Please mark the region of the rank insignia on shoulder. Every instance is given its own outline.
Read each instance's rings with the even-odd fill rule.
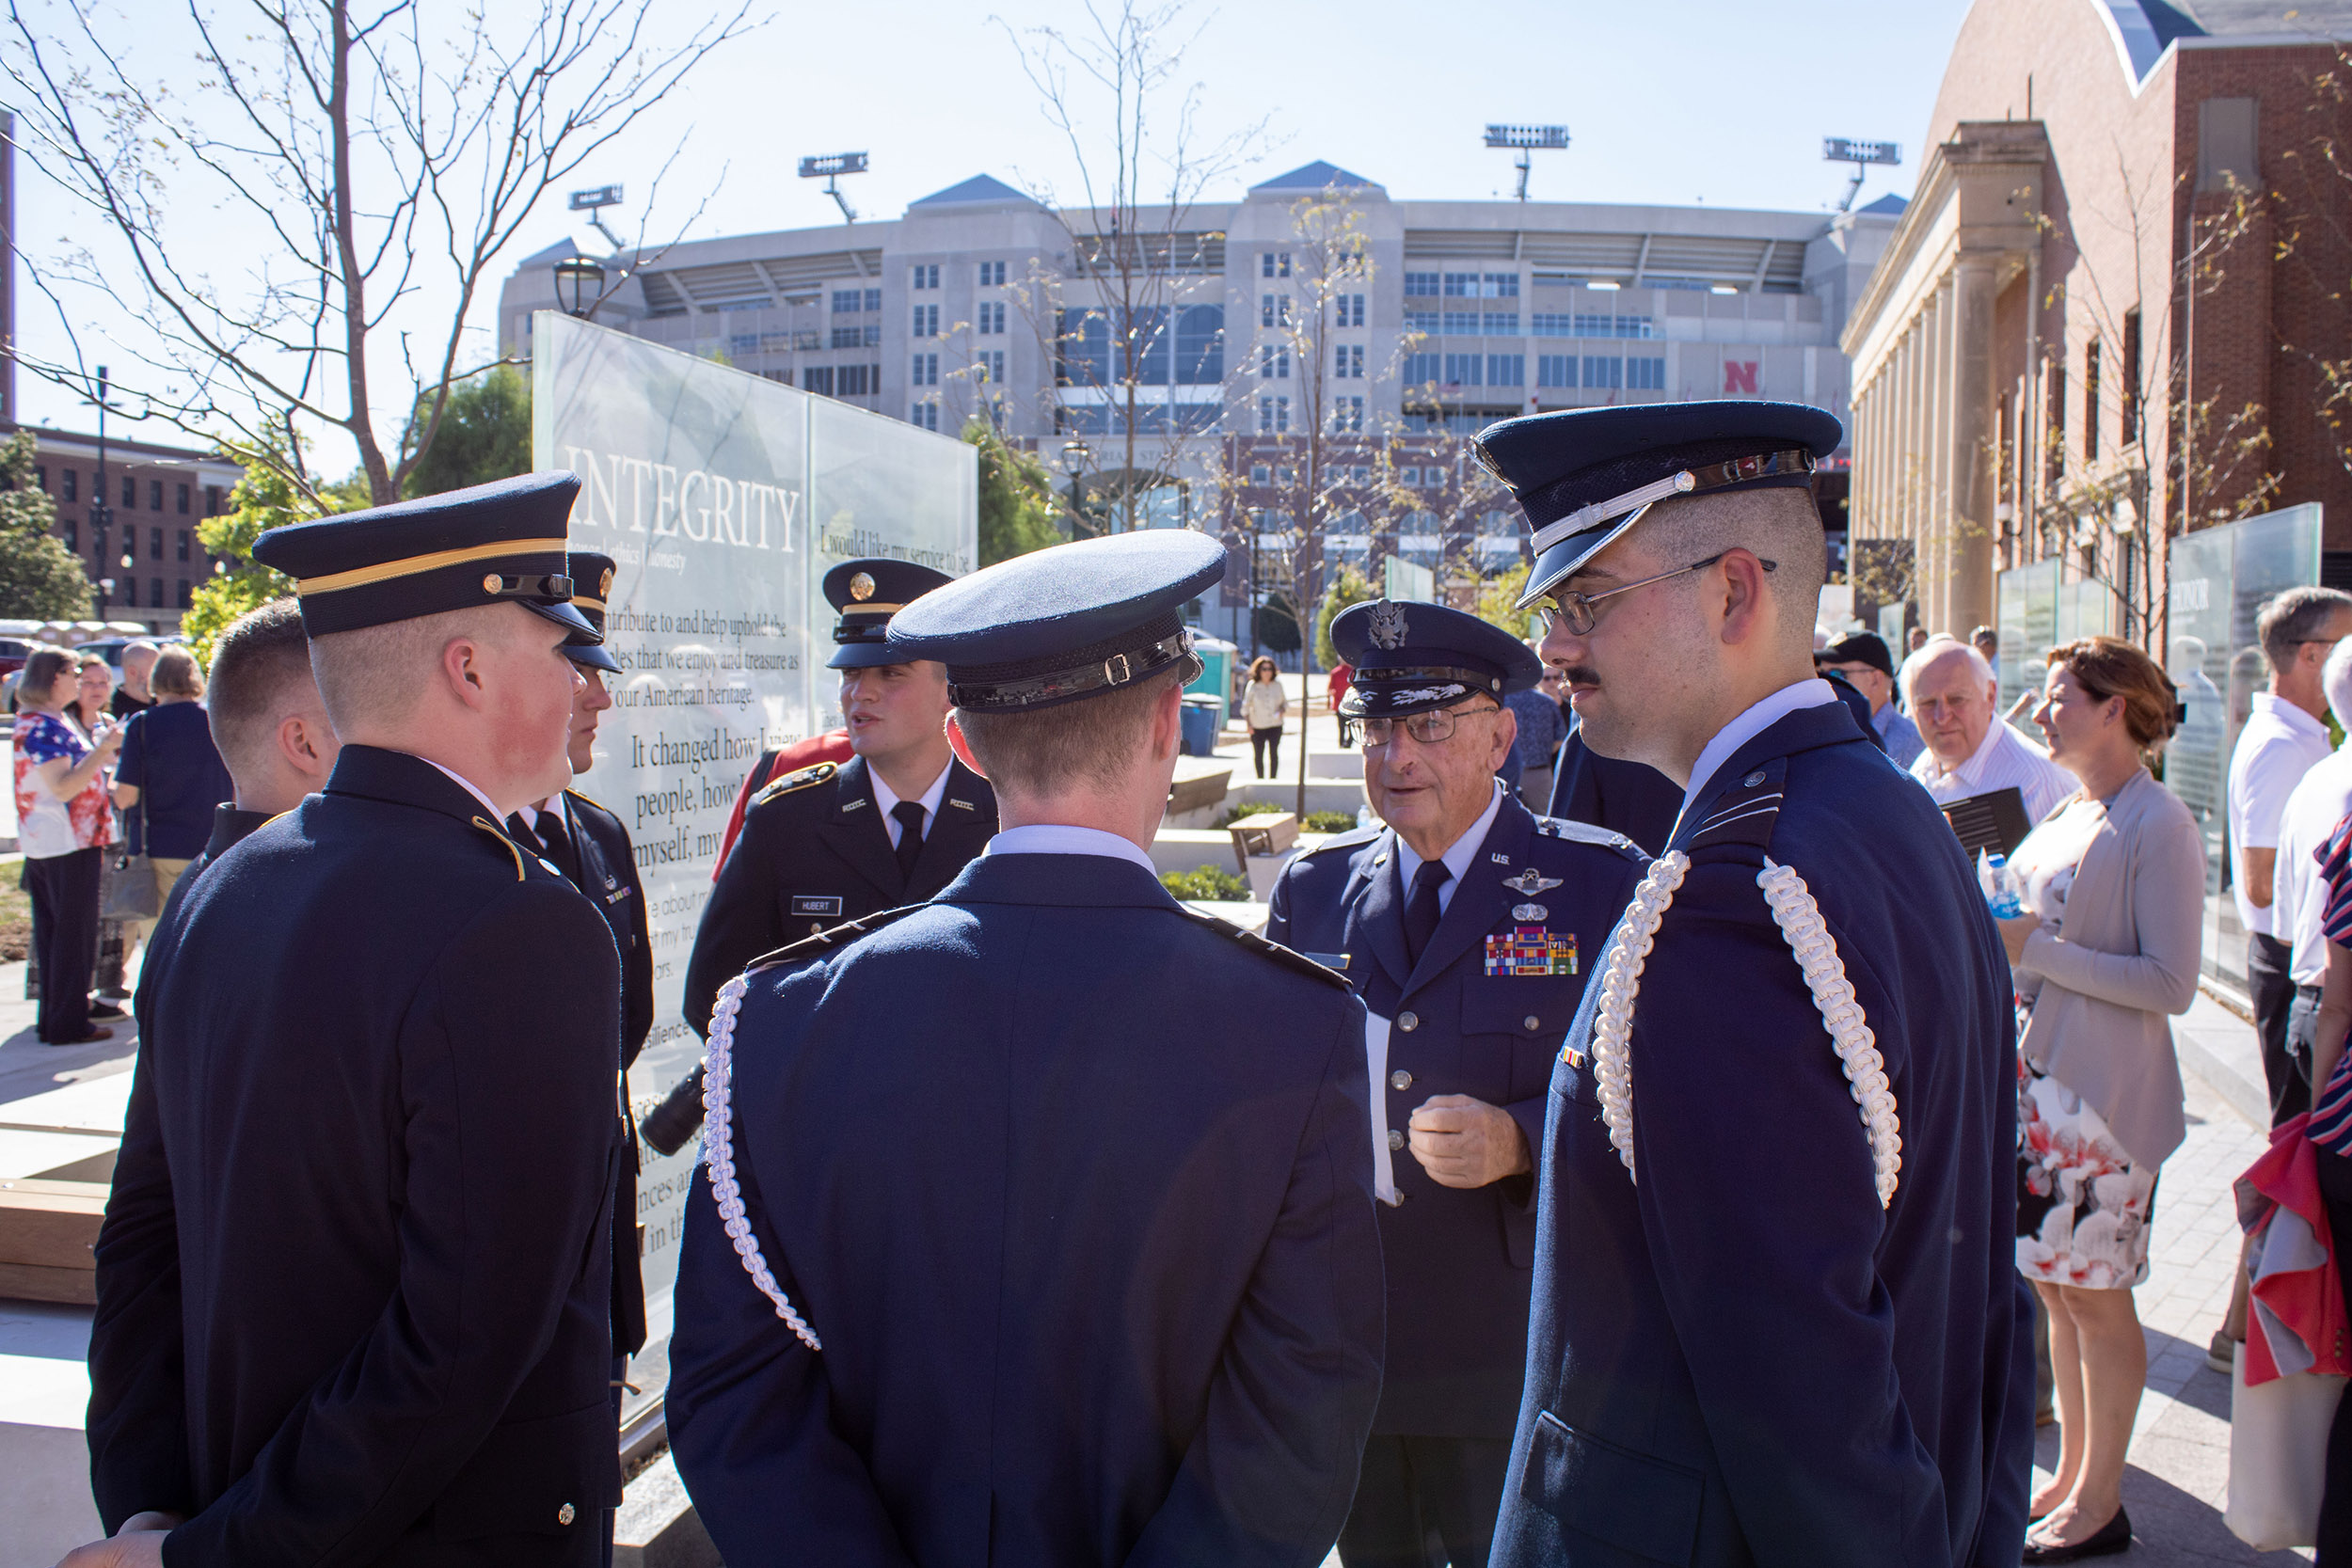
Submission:
[[[1562,879],[1546,877],[1534,867],[1530,867],[1516,877],[1504,879],[1502,885],[1512,888],[1524,895],[1532,896],[1549,889],[1563,885]]]
[[[1484,974],[1489,977],[1520,977],[1578,974],[1579,969],[1577,940],[1574,933],[1554,933],[1542,927],[1521,925],[1509,931],[1486,937]]]
[[[776,798],[821,784],[831,779],[838,770],[837,765],[829,761],[795,772],[767,784],[755,799],[753,804],[761,804]]]

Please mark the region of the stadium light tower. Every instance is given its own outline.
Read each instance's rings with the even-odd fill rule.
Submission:
[[[840,154],[802,157],[798,166],[799,177],[805,179],[822,178],[828,181],[823,192],[834,199],[844,215],[846,222],[853,224],[858,215],[837,185],[838,176],[867,172],[867,152],[859,151]]]
[[[1899,145],[1893,142],[1866,142],[1838,137],[1824,137],[1823,155],[1825,161],[1850,163],[1853,166],[1852,174],[1836,211],[1842,214],[1849,210],[1864,181],[1867,167],[1874,165],[1892,166],[1900,164]]]
[[[1489,148],[1514,150],[1518,153],[1515,163],[1518,173],[1517,198],[1523,203],[1528,199],[1533,150],[1565,150],[1570,144],[1569,130],[1564,125],[1547,125],[1542,126],[1489,124],[1485,128],[1485,145]]]
[[[568,199],[569,211],[589,213],[588,222],[612,245],[616,255],[624,248],[623,240],[609,228],[601,217],[600,208],[621,204],[623,200],[623,187],[617,183],[593,189],[570,192]]]

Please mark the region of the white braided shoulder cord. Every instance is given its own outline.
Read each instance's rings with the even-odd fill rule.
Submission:
[[[1884,1209],[1897,1190],[1901,1142],[1896,1103],[1873,1036],[1816,901],[1797,872],[1768,858],[1756,880],[1797,961],[1840,1060],[1870,1144],[1876,1191]],[[1613,935],[1604,965],[1593,1038],[1594,1070],[1605,1125],[1622,1164],[1633,1175],[1632,1091],[1628,1056],[1631,1017],[1642,971],[1666,911],[1690,863],[1687,854],[1673,850],[1653,863]]]
[[[722,990],[714,1010],[706,1056],[704,1152],[719,1213],[735,1250],[756,1288],[772,1302],[777,1315],[812,1352],[821,1351],[821,1342],[781,1289],[768,1264],[747,1217],[736,1174],[731,1140],[731,1041],[738,1011],[748,984],[748,974],[738,974]]]

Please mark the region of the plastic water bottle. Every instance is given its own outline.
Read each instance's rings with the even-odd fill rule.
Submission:
[[[1372,807],[1368,803],[1359,809],[1357,816],[1357,827],[1360,829],[1378,825],[1378,819]]]
[[[1980,854],[1980,877],[1984,881],[1992,913],[1997,918],[2012,918],[2024,914],[2022,902],[2013,879],[2008,868],[2005,854]]]

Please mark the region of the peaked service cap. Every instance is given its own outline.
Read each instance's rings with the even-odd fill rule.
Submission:
[[[601,552],[574,549],[568,552],[568,569],[573,580],[572,607],[593,627],[593,638],[577,634],[565,643],[563,652],[576,664],[615,674],[623,673],[621,665],[602,641],[608,619],[607,604],[617,576],[617,564],[612,557]]]
[[[885,558],[863,558],[840,562],[828,571],[821,584],[824,596],[840,615],[833,634],[837,647],[826,662],[830,669],[855,669],[906,663],[912,656],[889,647],[885,633],[894,615],[915,598],[953,580],[947,574],[916,563]]]
[[[1541,678],[1541,662],[1525,643],[1478,617],[1439,605],[1382,599],[1353,605],[1333,619],[1329,633],[1336,650],[1355,670],[1340,711],[1352,718],[1402,716],[1445,706],[1481,691],[1500,700],[1507,693],[1533,688]]]
[[[452,492],[268,530],[255,543],[253,558],[294,578],[307,634],[315,637],[484,605],[512,602],[572,631],[600,641],[601,634],[573,606],[566,541],[569,513],[580,481],[566,470],[524,475]]]
[[[1183,616],[1184,604],[1223,578],[1227,557],[1218,541],[1187,529],[1140,531],[1057,546],[985,567],[927,594],[894,616],[887,630],[888,646],[902,659],[938,659],[946,665],[952,701],[960,707],[984,713],[1025,711],[1105,694],[1182,662],[1199,673]]]
[[[1639,521],[1652,503],[1672,497],[1735,488],[1805,487],[1817,464],[1836,451],[1845,433],[1836,417],[1809,405],[1746,400],[1585,408],[1528,416],[1499,422],[1481,433],[1472,449],[1488,470],[1510,487],[1534,530],[1534,564],[1519,604],[1524,606],[1546,594]]]

